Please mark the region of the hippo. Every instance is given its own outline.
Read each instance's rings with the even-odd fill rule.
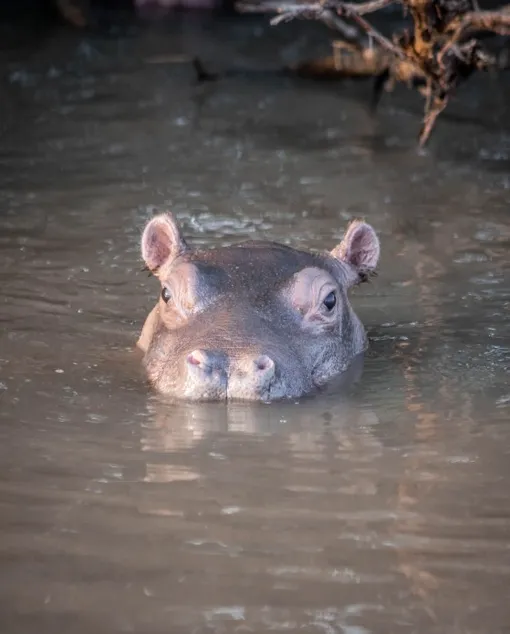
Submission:
[[[159,280],[161,287],[159,300],[146,319],[136,345],[143,354],[143,365],[148,381],[155,391],[179,399],[194,401],[271,401],[303,397],[324,389],[332,380],[346,371],[354,358],[363,354],[368,345],[367,335],[348,298],[348,290],[375,275],[380,253],[379,240],[373,228],[363,220],[355,219],[349,223],[342,241],[330,251],[318,252],[298,249],[271,241],[257,240],[216,248],[194,248],[187,242],[171,212],[155,215],[145,226],[141,240],[141,253],[147,269]]]

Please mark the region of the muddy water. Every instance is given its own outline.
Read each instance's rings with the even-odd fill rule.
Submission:
[[[367,84],[324,86],[266,75],[232,77],[214,85],[196,86],[188,64],[171,62],[167,56],[200,52],[218,69],[235,61],[257,69],[319,50],[323,31],[297,24],[268,32],[263,20],[219,24],[186,20],[173,25],[131,26],[105,36],[56,32],[4,41],[0,141],[0,622],[2,634],[38,632],[110,633],[301,632],[311,633],[506,632],[510,621],[510,503],[509,499],[510,309],[510,86],[487,76],[473,82],[441,121],[426,153],[414,149],[421,103],[403,90],[385,99],[376,121],[366,112]],[[379,278],[352,297],[372,340],[361,382],[345,392],[283,405],[175,405],[148,393],[133,348],[140,326],[157,295],[156,282],[140,271],[139,238],[143,224],[155,210],[172,208],[195,243],[218,245],[250,237],[266,237],[304,246],[330,248],[340,237],[347,217],[363,214],[381,234],[383,254]]]

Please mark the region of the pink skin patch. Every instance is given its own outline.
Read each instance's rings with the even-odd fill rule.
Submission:
[[[191,365],[198,366],[201,364],[201,360],[193,353],[192,353],[187,356],[187,362]]]
[[[150,270],[156,270],[171,258],[173,259],[186,250],[186,244],[181,235],[171,215],[169,214],[161,214],[150,221],[145,228],[142,237],[142,254],[143,258]]]
[[[331,254],[338,259],[348,263],[360,272],[369,272],[375,270],[380,256],[380,246],[379,241],[372,227],[362,221],[356,220],[350,224],[342,241],[339,245],[332,250]]]
[[[325,298],[332,292],[337,292],[337,286],[335,281],[328,272],[318,268],[311,267],[302,270],[294,276],[292,284],[286,292],[291,303],[303,317],[302,327],[306,329],[316,329],[319,333],[322,328],[334,325],[338,318],[338,304],[331,310],[327,310],[324,305]],[[336,301],[339,302],[339,296]]]

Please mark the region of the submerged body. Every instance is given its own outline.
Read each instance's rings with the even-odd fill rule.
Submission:
[[[158,391],[180,398],[195,400],[215,400],[238,399],[267,401],[302,396],[324,386],[347,369],[353,359],[365,350],[367,342],[363,326],[351,307],[347,294],[349,288],[365,280],[375,269],[379,256],[379,242],[373,229],[364,222],[356,221],[351,223],[342,242],[330,252],[316,253],[302,251],[271,242],[255,241],[218,249],[196,250],[187,245],[171,214],[161,214],[147,224],[142,237],[142,254],[148,267],[161,281],[160,299],[147,318],[137,345],[144,353],[144,365],[150,382]]]

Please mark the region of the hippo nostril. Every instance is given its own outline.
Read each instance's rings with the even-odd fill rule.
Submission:
[[[202,369],[206,369],[210,367],[210,362],[209,355],[203,350],[197,349],[192,352],[187,356],[186,360],[189,365],[196,366]]]
[[[256,359],[254,361],[255,367],[258,372],[261,372],[269,375],[274,373],[274,369],[275,365],[273,360],[269,356],[265,355],[261,355]]]
[[[227,369],[225,356],[220,351],[207,349],[196,349],[191,352],[183,355],[183,371],[182,376],[183,388],[186,395],[196,400],[219,400],[226,397],[228,380],[226,368]]]

